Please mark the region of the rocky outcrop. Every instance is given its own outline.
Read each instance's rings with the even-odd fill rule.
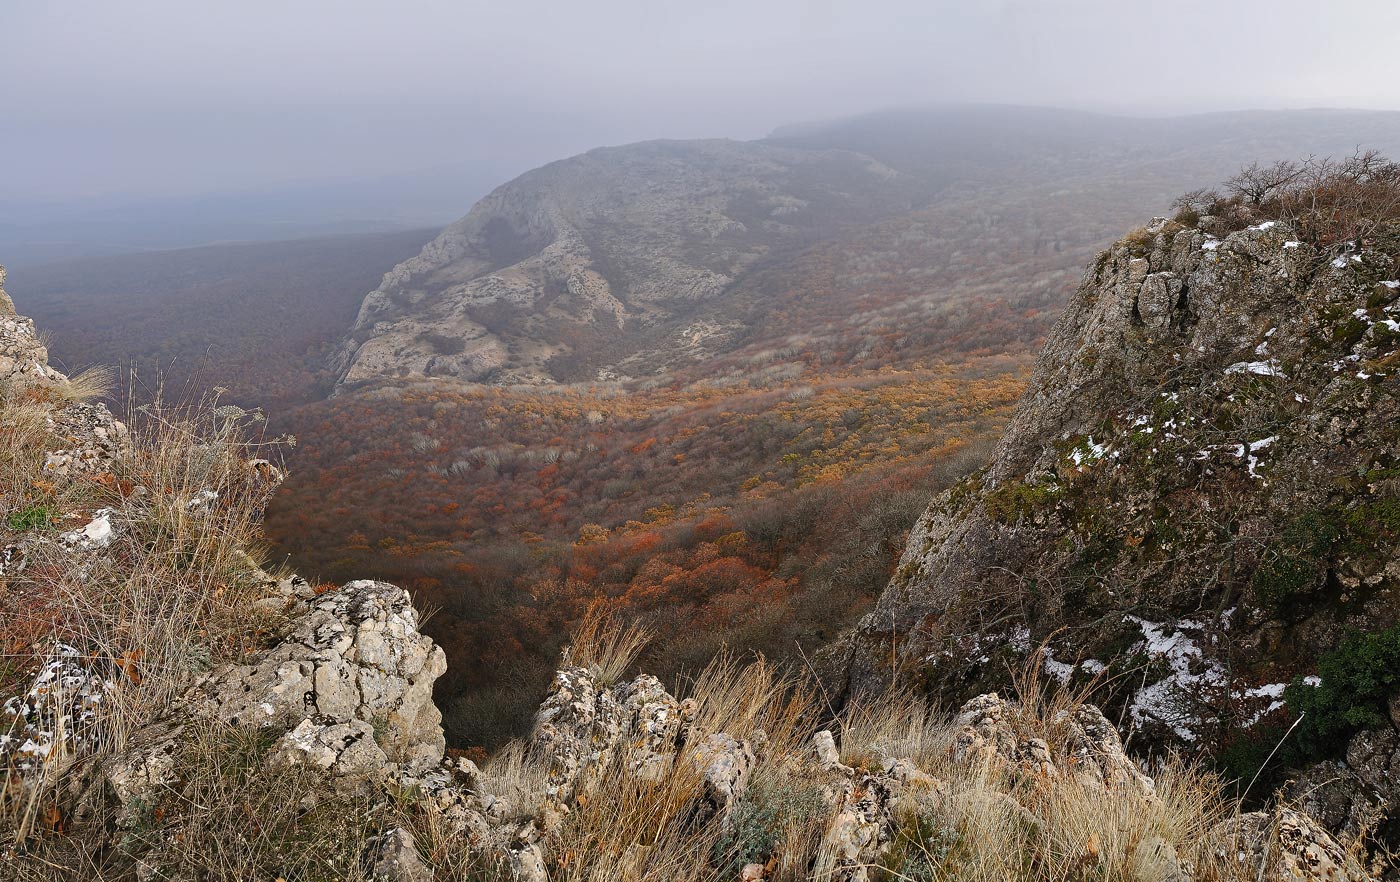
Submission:
[[[115,802],[118,820],[134,817],[134,806],[149,802],[152,789],[170,784],[174,758],[190,725],[203,720],[270,731],[274,738],[268,762],[312,766],[347,787],[376,786],[389,781],[419,782],[442,767],[445,745],[438,712],[431,699],[431,686],[445,668],[441,649],[417,631],[417,617],[405,591],[383,583],[360,580],[319,596],[305,581],[291,577],[278,583],[277,598],[289,608],[293,624],[282,641],[246,664],[220,666],[198,680],[167,716],[140,731],[133,748],[103,761],[101,782]],[[451,776],[438,775],[440,785]]]
[[[432,700],[432,684],[447,669],[443,651],[418,631],[418,617],[406,592],[389,584],[370,581],[351,582],[336,591],[317,596],[306,582],[286,580],[282,591],[297,617],[289,635],[279,645],[248,664],[218,669],[197,684],[191,697],[196,711],[232,724],[278,727],[287,731],[280,745],[288,759],[328,767],[351,763],[355,772],[392,764],[412,774],[424,771],[441,762],[445,749],[440,713]]]
[[[13,303],[3,288],[5,277],[4,269],[0,266],[0,381],[42,385],[56,385],[66,380],[60,373],[49,366],[47,349],[38,337],[32,320],[16,314]]]
[[[394,828],[374,840],[370,845],[370,859],[369,874],[372,882],[433,882],[433,872],[424,863],[418,853],[415,841],[410,832],[402,828]]]
[[[839,690],[855,695],[889,682],[892,645],[905,675],[952,702],[1005,685],[1005,671],[1031,664],[1065,681],[1112,680],[1114,712],[1121,710],[1143,743],[1212,747],[1221,735],[1280,720],[1285,687],[1314,688],[1318,663],[1350,632],[1377,632],[1400,625],[1400,458],[1400,249],[1391,235],[1319,248],[1282,220],[1230,231],[1208,216],[1191,227],[1159,218],[1103,253],[1088,272],[1040,357],[1037,371],[988,467],[937,498],[913,529],[896,574],[873,611],[825,657]],[[1142,673],[1114,678],[1133,663]]]
[[[403,378],[443,377],[500,384],[594,381],[646,375],[701,358],[732,344],[743,326],[719,301],[732,282],[775,249],[807,241],[836,217],[876,219],[908,203],[889,170],[867,157],[841,151],[810,151],[731,141],[647,142],[597,150],[536,169],[492,192],[415,256],[391,270],[363,302],[357,321],[339,356],[342,387]],[[842,180],[842,192],[832,192],[831,180]]]

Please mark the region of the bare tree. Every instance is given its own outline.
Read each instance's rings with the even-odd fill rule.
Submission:
[[[1290,161],[1279,161],[1265,167],[1256,161],[1225,182],[1224,186],[1229,193],[1254,206],[1262,205],[1269,198],[1296,180],[1304,174],[1306,166]]]

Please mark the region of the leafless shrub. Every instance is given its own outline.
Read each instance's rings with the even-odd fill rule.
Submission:
[[[1400,223],[1400,166],[1375,151],[1359,151],[1346,159],[1310,158],[1301,162],[1277,162],[1270,165],[1252,164],[1223,183],[1223,191],[1204,189],[1182,195],[1174,204],[1179,222],[1192,225],[1206,215],[1216,218],[1227,231],[1270,220],[1288,222],[1303,240],[1323,250],[1341,245],[1360,245],[1378,236],[1392,234]]]

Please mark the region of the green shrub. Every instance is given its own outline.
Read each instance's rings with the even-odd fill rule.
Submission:
[[[745,864],[762,863],[782,845],[792,824],[796,821],[826,815],[827,808],[820,785],[814,781],[758,776],[736,808],[731,823],[725,833],[715,844],[714,860],[722,878],[737,877]]]
[[[1334,512],[1314,509],[1295,519],[1283,529],[1275,543],[1267,550],[1251,577],[1251,585],[1262,602],[1276,610],[1282,609],[1299,596],[1321,586],[1327,567],[1326,563],[1334,545],[1342,534],[1341,518]]]
[[[1325,571],[1322,565],[1315,560],[1286,551],[1269,553],[1255,569],[1251,581],[1252,587],[1262,603],[1274,610],[1283,609],[1299,596],[1310,592],[1321,584]]]
[[[1387,723],[1387,699],[1400,690],[1400,625],[1383,631],[1349,636],[1334,650],[1321,658],[1318,670],[1321,684],[1312,686],[1296,678],[1285,691],[1285,699],[1291,709],[1303,716],[1296,735],[1298,748],[1304,758],[1314,759],[1340,754],[1351,736],[1361,730]]]
[[[47,529],[55,523],[57,513],[49,506],[33,504],[9,513],[6,519],[6,524],[11,532],[22,532],[32,530]]]
[[[1279,785],[1284,771],[1298,759],[1298,751],[1291,741],[1285,739],[1287,726],[1262,722],[1254,727],[1234,730],[1213,757],[1213,766],[1225,783],[1233,783],[1237,794],[1254,783],[1248,794],[1256,801],[1266,801]]]
[[[1332,334],[1333,342],[1343,346],[1350,347],[1360,341],[1370,327],[1369,323],[1351,315],[1333,327]]]
[[[1346,514],[1345,522],[1350,542],[1356,552],[1363,552],[1369,550],[1376,544],[1393,542],[1400,538],[1400,499],[1385,498],[1358,505]]]

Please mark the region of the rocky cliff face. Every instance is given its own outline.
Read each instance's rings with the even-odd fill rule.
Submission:
[[[945,696],[968,695],[998,681],[1007,667],[1039,652],[1043,668],[1065,681],[1109,680],[1134,730],[1159,741],[1218,747],[1283,712],[1285,685],[1297,680],[1289,700],[1318,685],[1318,667],[1351,633],[1386,634],[1400,619],[1400,254],[1400,246],[1383,236],[1320,252],[1283,222],[1264,222],[1229,234],[1210,217],[1192,227],[1158,219],[1105,251],[1088,272],[1040,357],[1038,370],[989,466],[935,501],[915,527],[894,581],[845,645],[844,683],[854,694],[878,688],[892,677],[913,677]],[[1392,781],[1400,740],[1389,722],[1367,735],[1368,774]],[[1388,811],[1400,793],[1390,783],[1370,790],[1367,808]]]
[[[838,218],[871,220],[908,203],[894,172],[872,159],[850,152],[797,150],[741,141],[648,142],[596,150],[534,170],[495,190],[414,257],[394,268],[365,300],[339,358],[342,386],[396,378],[446,377],[497,383],[590,381],[648,374],[725,346],[742,329],[714,314],[716,302],[734,279],[774,249],[802,241]]]

